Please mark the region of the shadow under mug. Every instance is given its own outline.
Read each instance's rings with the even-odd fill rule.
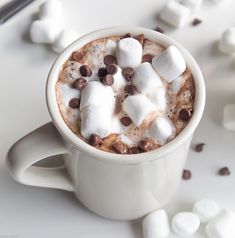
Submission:
[[[18,182],[29,185],[61,189],[74,192],[80,202],[92,211],[100,215],[113,219],[129,220],[139,218],[151,212],[164,206],[172,197],[176,191],[179,184],[193,134],[202,116],[205,104],[205,87],[202,74],[197,64],[191,55],[177,42],[165,35],[145,28],[124,26],[103,29],[88,34],[80,38],[73,43],[57,58],[50,71],[46,87],[46,94],[48,109],[53,121],[34,131],[22,138],[13,145],[9,151],[6,161],[11,174]],[[159,149],[145,153],[132,155],[122,155],[105,152],[97,149],[91,146],[78,138],[68,127],[62,118],[57,104],[56,97],[55,86],[61,67],[74,50],[78,49],[93,40],[114,35],[123,35],[130,32],[132,34],[144,34],[147,39],[160,43],[165,46],[174,45],[180,50],[184,57],[188,66],[192,73],[195,81],[195,94],[194,113],[188,124],[182,132],[174,139]],[[64,162],[64,166],[53,168],[45,168],[32,166],[37,162],[43,159],[55,155],[62,155]]]

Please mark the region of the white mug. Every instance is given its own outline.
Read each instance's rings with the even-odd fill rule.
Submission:
[[[7,164],[10,172],[16,181],[28,185],[61,189],[74,192],[79,201],[89,209],[98,214],[113,219],[129,220],[139,218],[151,212],[164,206],[172,197],[176,191],[181,179],[182,173],[189,149],[190,143],[194,132],[202,116],[205,103],[205,87],[202,74],[197,64],[193,58],[181,45],[165,35],[152,30],[136,27],[114,27],[96,31],[81,37],[72,44],[57,58],[50,71],[46,87],[46,94],[48,109],[53,121],[41,127],[22,138],[12,146],[8,153],[7,160]],[[145,153],[130,155],[123,155],[106,152],[97,149],[91,146],[80,139],[71,131],[62,118],[57,104],[56,97],[55,86],[61,67],[74,50],[78,49],[93,40],[114,35],[123,35],[129,32],[133,34],[144,34],[146,38],[159,43],[165,46],[174,45],[180,50],[184,57],[188,66],[192,73],[195,80],[195,95],[194,112],[192,117],[183,131],[174,139],[165,145],[153,151]],[[33,164],[43,159],[55,155],[59,155],[63,156],[64,162],[64,166],[55,168],[45,168],[33,166]]]

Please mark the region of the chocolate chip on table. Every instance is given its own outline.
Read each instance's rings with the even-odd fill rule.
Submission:
[[[179,115],[179,119],[181,119],[183,121],[187,121],[191,118],[192,114],[192,109],[188,109],[184,108],[180,110]]]
[[[147,152],[153,150],[154,145],[153,144],[151,140],[147,139],[142,139],[144,140],[140,140],[138,144],[139,149],[143,152]]]
[[[95,134],[92,134],[89,139],[89,144],[93,146],[99,146],[103,144],[103,141],[101,137]]]
[[[146,54],[142,56],[142,63],[147,62],[151,63],[154,56],[150,54]]]
[[[126,80],[126,81],[130,82],[134,74],[134,69],[131,67],[126,67],[122,69],[122,73],[124,77]]]
[[[156,27],[154,30],[160,33],[164,33],[164,30],[160,27]]]
[[[218,173],[220,174],[218,175],[225,176],[229,176],[231,173],[228,167],[224,167],[220,169]]]
[[[192,175],[191,171],[189,170],[183,170],[182,177],[184,180],[188,180],[191,179]]]
[[[192,25],[195,26],[196,26],[202,23],[202,20],[198,18],[196,18],[192,21]]]
[[[100,79],[102,83],[106,85],[111,86],[114,82],[113,76],[110,74],[105,75],[103,78]]]
[[[129,148],[127,153],[130,154],[137,154],[141,152],[139,148],[140,147],[135,146],[130,148]]]
[[[118,72],[116,71],[118,70],[116,65],[115,64],[111,64],[106,67],[108,75],[109,74],[113,75]]]
[[[141,34],[134,37],[134,38],[139,41],[142,46],[144,46],[144,34]]]
[[[122,39],[127,38],[131,38],[133,36],[129,33],[128,33],[124,35],[120,38]]]
[[[73,88],[75,88],[79,90],[82,90],[85,86],[87,82],[84,78],[80,78],[76,79],[73,83]]]
[[[116,153],[121,154],[126,154],[127,153],[127,149],[126,145],[122,143],[119,141],[115,141],[112,146],[112,148]]]
[[[80,100],[77,98],[72,98],[69,102],[69,106],[72,108],[79,108],[80,104]]]
[[[117,62],[116,57],[112,55],[106,55],[103,60],[105,65],[107,66],[111,64],[116,64]]]
[[[195,145],[194,150],[197,152],[202,152],[203,150],[204,145],[205,147],[205,143],[199,143]]]
[[[136,95],[138,92],[137,88],[133,85],[127,85],[124,87],[124,91],[125,97],[133,95]]]
[[[126,127],[128,127],[132,122],[132,121],[129,117],[125,116],[120,119],[121,124],[125,126]]]
[[[107,73],[107,68],[101,67],[100,69],[99,67],[98,73],[98,77],[104,77]]]
[[[92,75],[92,71],[90,67],[87,65],[82,65],[79,70],[80,70],[80,74],[84,77],[90,77]]]
[[[80,61],[83,59],[84,55],[85,54],[79,51],[74,51],[72,54],[72,59],[79,62]]]

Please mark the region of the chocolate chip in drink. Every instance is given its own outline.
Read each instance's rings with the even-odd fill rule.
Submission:
[[[80,104],[80,100],[77,98],[72,98],[69,102],[69,106],[72,108],[79,108]]]
[[[154,146],[152,141],[148,139],[142,139],[144,140],[140,140],[138,144],[139,149],[143,152],[147,152],[152,150]]]
[[[102,79],[101,77],[101,82],[106,85],[111,86],[114,82],[113,76],[110,74],[105,75]]]
[[[79,90],[82,90],[85,86],[87,82],[84,78],[80,78],[76,79],[73,83],[73,88],[75,88]]]
[[[191,118],[192,114],[192,109],[188,109],[184,108],[180,110],[179,115],[179,119],[181,119],[183,121],[187,121]]]
[[[112,55],[107,55],[103,58],[105,59],[103,60],[105,65],[107,66],[111,64],[116,64],[117,62],[116,57]]]
[[[122,39],[127,38],[131,38],[133,36],[129,33],[128,33],[124,35],[120,38]]]
[[[160,33],[164,33],[164,31],[161,27],[157,26],[154,30]]]
[[[134,38],[139,41],[142,46],[144,46],[144,34],[141,34],[134,37]]]
[[[219,170],[219,175],[224,176],[229,176],[231,173],[228,167],[224,167]]]
[[[142,56],[142,63],[147,62],[151,63],[154,56],[150,54],[146,54]]]
[[[198,18],[195,18],[192,23],[193,26],[196,26],[202,23],[202,20]]]
[[[199,143],[195,145],[194,150],[197,152],[202,152],[203,150],[204,145],[205,147],[205,143]]]
[[[101,137],[95,134],[93,134],[90,136],[89,143],[90,145],[95,146],[99,146],[103,144],[103,141]]]
[[[122,143],[119,141],[115,141],[112,146],[112,148],[116,153],[121,154],[126,154],[127,153],[127,149],[126,145]]]
[[[126,80],[126,81],[130,82],[134,74],[134,69],[131,67],[126,67],[122,69],[122,73],[124,77]]]
[[[84,77],[90,77],[92,75],[92,71],[90,67],[87,65],[82,65],[80,68],[80,74]]]
[[[83,53],[79,51],[74,51],[72,54],[72,58],[74,61],[78,61],[78,62],[82,60],[84,56],[84,53]]]
[[[107,73],[113,75],[116,73],[117,73],[117,66],[113,64],[111,64],[107,66]]]
[[[184,180],[188,180],[191,179],[192,175],[191,171],[189,170],[183,170],[182,177]]]
[[[129,117],[125,116],[126,117],[122,117],[120,120],[120,121],[122,124],[123,125],[126,127],[130,125],[132,122],[132,121]]]
[[[136,95],[138,92],[137,88],[133,85],[127,85],[124,87],[124,91],[125,97],[133,95]]]
[[[107,73],[107,68],[101,67],[100,69],[99,67],[98,74],[99,79],[100,77],[104,77]]]
[[[137,154],[141,152],[139,148],[140,147],[135,146],[130,148],[129,148],[127,153],[130,154]]]

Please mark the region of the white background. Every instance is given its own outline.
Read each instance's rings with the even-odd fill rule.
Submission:
[[[81,205],[75,198],[72,193],[50,189],[30,187],[16,183],[9,175],[5,165],[5,158],[8,148],[18,139],[27,133],[50,120],[46,107],[44,91],[47,74],[56,56],[48,47],[41,45],[34,45],[29,41],[27,33],[31,22],[37,15],[38,6],[42,1],[36,1],[5,24],[0,26],[0,159],[0,238],[62,237],[101,238],[107,237],[114,238],[138,238],[142,237],[140,221],[128,222],[111,221],[93,214]],[[206,143],[205,149],[202,153],[190,152],[186,168],[192,169],[193,177],[190,181],[183,181],[177,195],[166,208],[171,216],[177,211],[190,210],[193,202],[198,199],[206,197],[214,199],[223,207],[235,209],[235,133],[223,129],[221,125],[223,106],[229,103],[235,103],[235,58],[221,54],[217,48],[217,41],[224,30],[235,23],[235,0],[225,0],[218,4],[205,0],[202,10],[197,14],[204,22],[195,27],[189,25],[176,31],[165,25],[157,19],[157,14],[165,2],[164,0],[101,0],[97,1],[87,0],[63,0],[65,14],[68,26],[75,28],[82,35],[99,28],[117,25],[135,25],[153,28],[158,25],[167,30],[166,34],[177,40],[185,46],[197,60],[204,74],[207,88],[207,102],[204,116],[194,138],[193,143],[202,142]],[[216,173],[221,166],[229,166],[232,173],[230,177],[220,177]],[[202,229],[193,237],[200,238],[205,237]]]

